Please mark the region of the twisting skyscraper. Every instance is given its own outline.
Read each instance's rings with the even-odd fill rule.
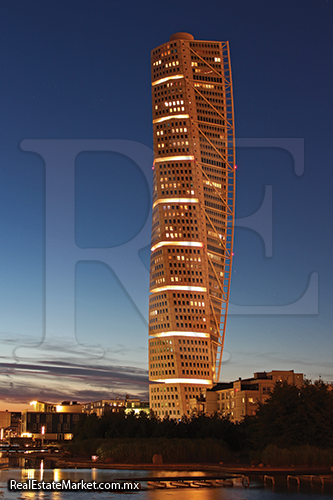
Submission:
[[[235,192],[235,152],[233,96],[228,42],[197,41],[188,33],[176,33],[168,42],[153,50],[151,56],[154,156],[154,169],[149,311],[149,355],[150,407],[160,417],[170,416],[177,418],[189,413],[189,400],[202,394],[219,379],[228,307],[232,259]]]

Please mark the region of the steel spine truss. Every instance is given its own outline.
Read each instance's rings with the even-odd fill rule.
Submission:
[[[211,116],[220,118],[221,124],[206,120],[190,118],[192,128],[198,132],[200,141],[209,145],[210,150],[215,152],[222,166],[214,165],[214,170],[219,170],[226,175],[226,182],[224,191],[215,187],[205,169],[210,164],[197,159],[196,164],[209,191],[210,195],[217,203],[211,203],[207,194],[204,193],[204,203],[200,203],[200,207],[205,215],[208,232],[207,245],[205,249],[208,263],[208,274],[215,282],[214,289],[211,282],[209,288],[209,297],[211,324],[213,329],[211,335],[212,357],[215,361],[214,382],[219,382],[224,344],[230,292],[234,235],[235,203],[235,141],[233,93],[229,46],[229,42],[220,42],[221,64],[221,72],[218,71],[197,52],[190,42],[184,41],[183,43],[211,74],[218,78],[219,82],[213,85],[221,87],[224,100],[224,108],[222,113],[200,90],[200,85],[206,81],[200,78],[200,72],[196,78],[185,77],[186,83],[211,111]],[[223,150],[215,145],[205,132],[205,128],[210,122],[216,128],[220,128],[224,144]],[[224,258],[223,276],[219,275],[217,265],[214,261],[214,254]],[[217,222],[219,218],[225,227],[225,235],[221,237]]]

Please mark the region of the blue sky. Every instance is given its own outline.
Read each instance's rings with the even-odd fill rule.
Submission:
[[[332,1],[279,2],[212,0],[204,5],[198,1],[184,2],[39,1],[12,1],[0,5],[0,43],[1,47],[0,136],[0,402],[3,409],[38,398],[54,401],[69,399],[84,401],[115,395],[147,395],[147,325],[152,131],[150,81],[150,51],[178,31],[191,32],[196,39],[229,40],[233,72],[237,150],[237,215],[231,295],[231,312],[228,321],[221,381],[251,376],[254,371],[291,368],[308,376],[333,381],[332,305],[332,96]],[[75,159],[65,157],[76,139],[82,141]]]

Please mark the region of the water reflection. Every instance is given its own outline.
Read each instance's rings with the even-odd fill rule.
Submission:
[[[92,469],[91,473],[91,477],[93,481],[97,481],[98,475],[98,469],[94,468],[95,469]]]
[[[40,479],[38,480],[43,481],[44,469],[44,462],[45,461],[41,460],[40,467],[40,476],[39,474]]]
[[[244,491],[242,496],[238,494],[241,492],[235,492],[230,490],[226,490],[218,488],[184,488],[178,489],[155,490],[147,490],[144,497],[147,500],[195,500],[242,500],[251,498]]]
[[[53,480],[57,482],[61,481],[60,480],[60,471],[61,473],[60,469],[54,469],[53,474]]]
[[[0,468],[0,483],[4,496],[0,495],[0,497],[10,500],[18,500],[24,498],[29,500],[46,498],[50,500],[76,500],[97,498],[98,492],[98,500],[108,499],[115,496],[110,492],[43,491],[6,492],[8,479],[15,479],[19,481],[26,481],[30,479],[43,480],[47,482],[66,480],[77,481],[86,481],[107,482],[138,479],[145,480],[142,484],[143,490],[135,492],[133,499],[140,500],[276,500],[289,500],[296,494],[295,500],[324,500],[324,498],[331,498],[332,488],[321,491],[316,488],[305,488],[287,487],[285,476],[283,486],[277,482],[275,489],[258,482],[258,478],[251,478],[250,488],[246,488],[242,485],[241,478],[233,480],[233,487],[198,487],[155,489],[147,489],[147,480],[155,478],[171,478],[171,482],[176,482],[178,478],[187,476],[208,479],[210,475],[216,475],[212,473],[200,471],[155,471],[94,469],[51,469],[47,467],[46,461],[39,462],[39,468],[28,468],[4,470]],[[122,500],[128,500],[128,493],[117,493],[116,498]],[[200,479],[196,480],[200,483]]]

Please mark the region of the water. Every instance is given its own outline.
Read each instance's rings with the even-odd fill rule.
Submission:
[[[300,489],[295,486],[288,487],[284,484],[273,489],[270,485],[266,487],[256,478],[251,478],[250,488],[244,488],[239,480],[235,480],[234,488],[190,488],[155,490],[145,490],[123,493],[111,492],[83,491],[8,491],[7,485],[9,478],[24,482],[30,479],[42,480],[51,482],[64,480],[81,481],[111,482],[117,480],[134,481],[138,478],[148,478],[167,476],[179,477],[184,476],[198,476],[207,477],[210,473],[199,471],[156,471],[128,470],[78,469],[44,469],[44,462],[42,462],[41,467],[37,469],[28,468],[0,470],[0,500],[12,499],[27,500],[31,499],[60,500],[74,500],[82,499],[101,500],[115,498],[122,500],[128,500],[129,496],[136,500],[283,500],[287,499],[300,500],[324,500],[332,497],[332,489],[326,486],[324,491],[320,486],[302,485]],[[143,482],[141,488],[146,488],[148,484]]]

